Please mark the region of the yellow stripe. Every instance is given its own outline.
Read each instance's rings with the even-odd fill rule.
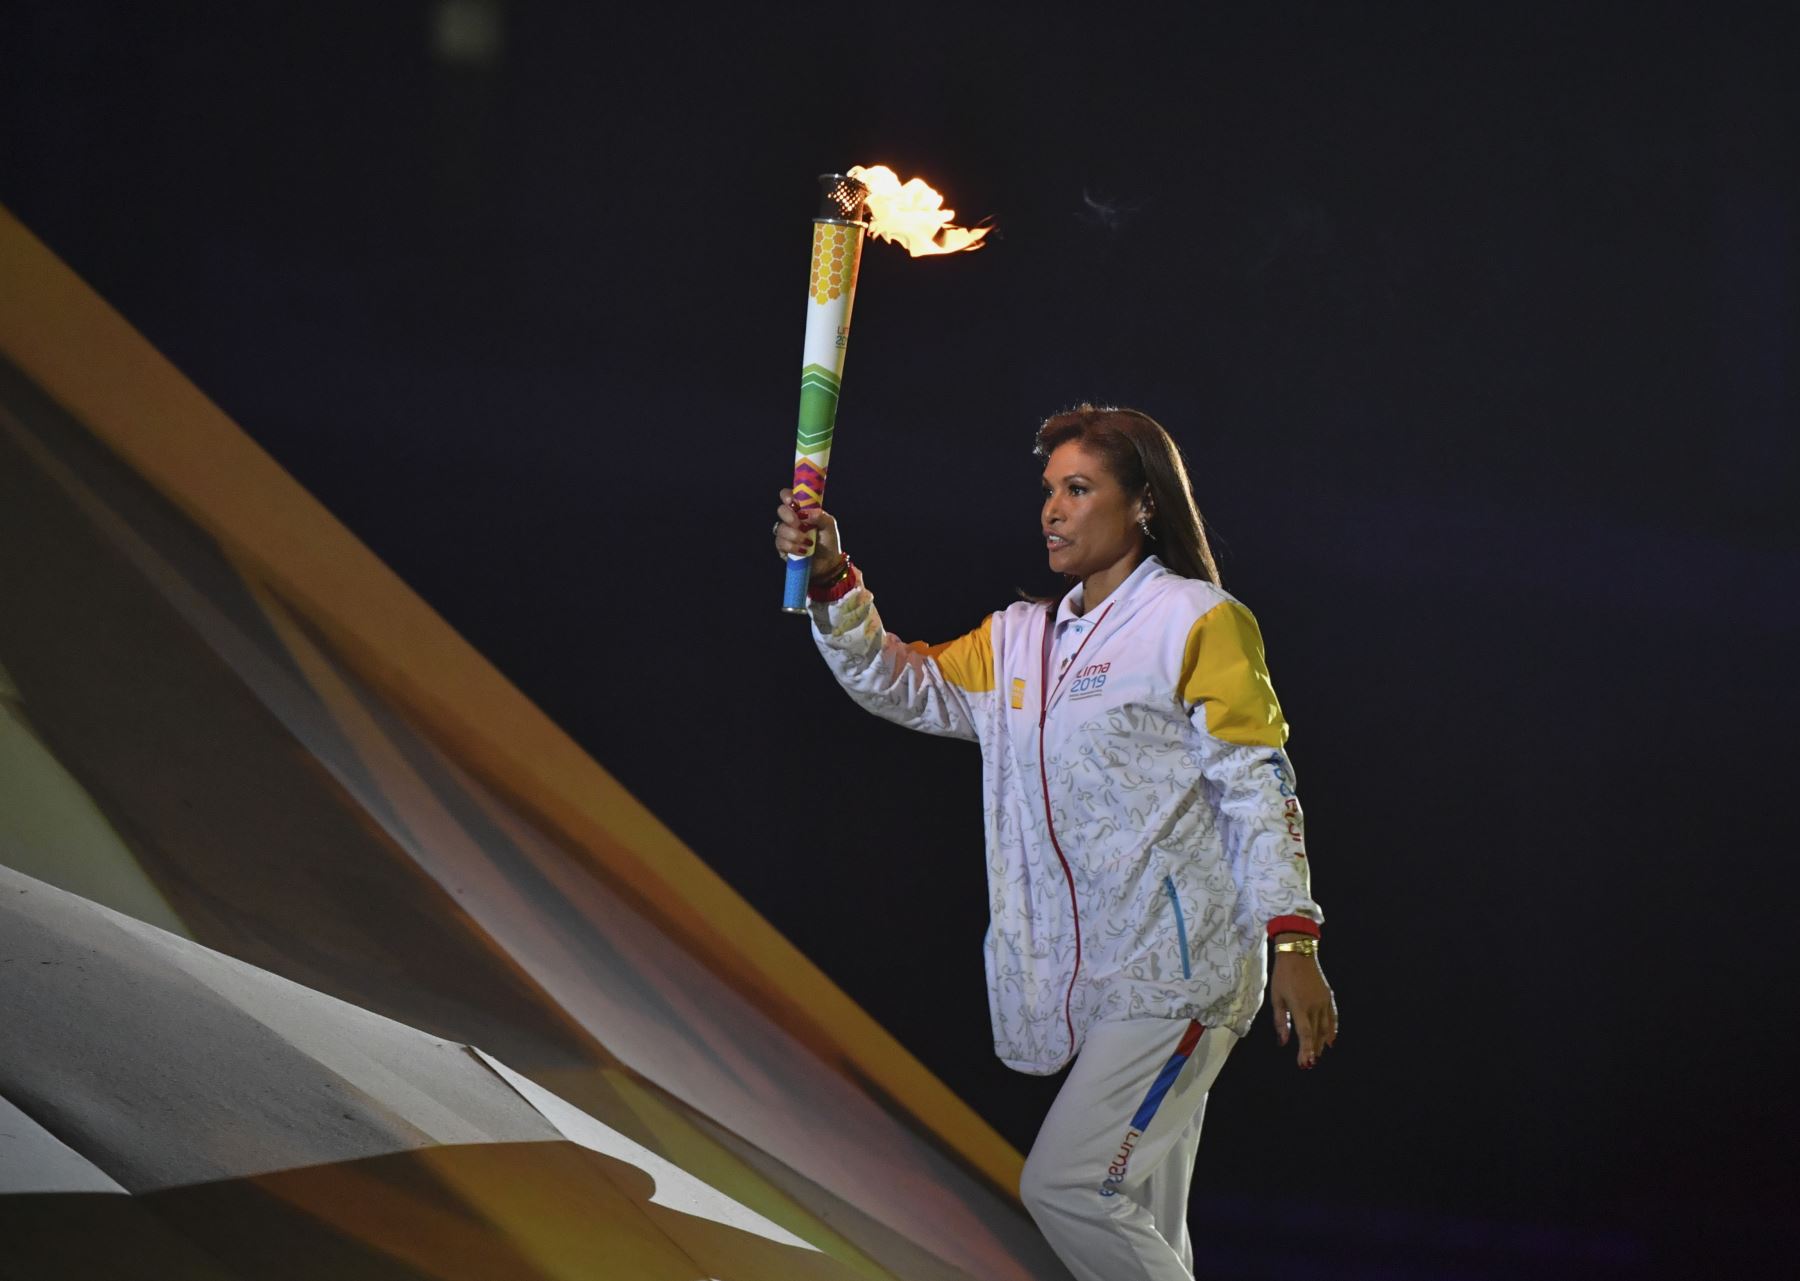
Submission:
[[[934,660],[945,677],[960,688],[970,693],[984,693],[994,690],[996,681],[990,635],[992,620],[991,613],[976,629],[951,641],[929,646],[915,641],[908,647]]]
[[[1262,639],[1254,616],[1240,604],[1228,600],[1210,610],[1192,626],[1185,649],[1180,687],[1188,707],[1205,704],[1207,730],[1217,739],[1243,746],[1281,747],[1289,733],[1266,667]]]

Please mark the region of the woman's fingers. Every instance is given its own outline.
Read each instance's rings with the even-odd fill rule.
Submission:
[[[798,522],[789,523],[778,520],[775,529],[775,540],[776,550],[783,556],[811,555],[813,550],[814,535]]]
[[[801,508],[795,503],[792,489],[784,488],[779,491],[779,501],[773,531],[777,553],[783,556],[812,556],[820,552],[834,556],[838,553],[837,521],[820,507]]]
[[[1300,1019],[1296,1020],[1299,1034],[1299,1047],[1296,1060],[1301,1068],[1310,1068],[1315,1065],[1321,1046],[1313,1011],[1306,1011]]]
[[[1299,1062],[1302,1067],[1312,1067],[1326,1048],[1335,1041],[1337,1033],[1337,1016],[1334,999],[1329,989],[1321,982],[1322,991],[1309,997],[1303,1020]]]

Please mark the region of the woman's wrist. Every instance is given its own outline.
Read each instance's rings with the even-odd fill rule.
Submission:
[[[846,554],[839,552],[834,562],[824,569],[814,566],[810,579],[811,586],[815,588],[828,587],[848,572],[849,558]]]
[[[856,586],[856,579],[850,558],[842,553],[837,564],[823,575],[814,574],[809,583],[807,593],[809,600],[816,604],[833,602],[845,595]]]

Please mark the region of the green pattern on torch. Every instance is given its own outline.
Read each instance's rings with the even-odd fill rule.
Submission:
[[[841,384],[839,379],[821,365],[809,364],[803,368],[800,404],[796,443],[797,452],[811,453],[830,445]]]

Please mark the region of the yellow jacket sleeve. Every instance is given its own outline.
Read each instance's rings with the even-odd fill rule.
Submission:
[[[1186,642],[1180,685],[1182,696],[1191,712],[1203,707],[1206,729],[1215,738],[1240,746],[1282,747],[1289,731],[1266,667],[1262,637],[1254,616],[1237,601],[1225,600],[1194,622]]]

